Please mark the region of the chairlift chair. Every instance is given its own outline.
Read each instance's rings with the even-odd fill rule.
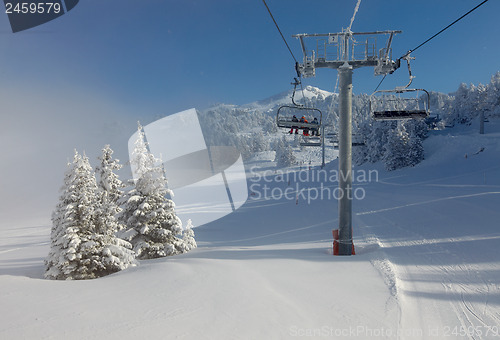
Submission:
[[[412,74],[410,60],[415,59],[410,56],[410,51],[404,57],[400,58],[406,60],[408,69],[409,81],[405,86],[397,87],[392,90],[383,90],[375,91],[370,97],[369,103],[371,116],[376,120],[389,120],[412,119],[422,119],[429,116],[430,94],[424,89],[414,89],[409,87],[415,77]]]
[[[376,120],[388,120],[411,119],[421,119],[429,117],[429,107],[430,97],[429,92],[424,89],[398,88],[394,90],[383,90],[375,91],[370,97],[369,103],[371,116]],[[407,94],[411,94],[411,96],[407,96]]]
[[[312,147],[322,146],[322,142],[320,137],[318,136],[303,136],[303,140],[300,143],[301,146],[314,146]]]
[[[364,137],[361,135],[352,133],[352,143],[351,145],[354,147],[357,146],[362,146],[366,145]],[[329,134],[328,136],[329,138],[329,142],[333,144],[333,149],[338,149],[339,147],[339,141],[338,134],[334,133],[335,134]]]
[[[284,105],[279,107],[276,118],[277,126],[280,128],[294,128],[296,127],[301,130],[306,129],[320,129],[322,122],[322,114],[320,110],[315,108],[311,108],[302,106],[288,105]],[[308,123],[300,122],[301,117],[305,117]],[[294,116],[299,120],[298,122],[292,121]],[[316,118],[318,122],[317,124],[311,122]]]
[[[301,84],[297,78],[295,78],[293,93],[291,98],[292,102],[292,105],[283,105],[278,108],[276,116],[276,121],[278,128],[284,128],[306,130],[314,130],[319,131],[322,123],[322,113],[319,109],[297,104],[294,99],[297,86]],[[299,122],[303,116],[307,122]],[[298,121],[293,120],[294,116]],[[316,118],[316,123],[312,123]]]

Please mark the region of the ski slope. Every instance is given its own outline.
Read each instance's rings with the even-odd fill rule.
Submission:
[[[0,224],[0,339],[126,339],[141,338],[190,339],[279,339],[302,338],[381,339],[498,339],[500,335],[500,261],[498,249],[500,243],[500,122],[493,121],[486,126],[487,135],[479,136],[476,127],[464,127],[436,132],[425,141],[426,160],[414,168],[386,172],[378,165],[370,164],[355,169],[359,175],[376,170],[378,175],[365,180],[358,176],[354,186],[363,197],[353,202],[353,232],[357,255],[349,257],[331,256],[332,232],[338,221],[336,200],[314,197],[314,193],[332,193],[337,183],[327,183],[309,176],[319,168],[291,169],[289,174],[274,171],[274,165],[264,156],[247,163],[250,191],[254,193],[241,209],[219,220],[195,229],[199,248],[184,255],[141,262],[141,266],[92,281],[49,281],[43,279],[43,260],[48,253],[50,229],[49,222],[33,224],[28,213],[17,221]],[[334,159],[325,170],[330,175],[334,175],[338,163]]]
[[[400,327],[405,328],[418,327],[428,332],[424,339],[435,334],[438,338],[497,339],[500,323],[500,270],[498,258],[500,207],[500,151],[498,122],[489,126],[490,134],[482,136],[478,135],[476,127],[465,128],[459,135],[449,135],[447,130],[428,139],[425,146],[428,151],[428,159],[415,168],[390,173],[375,186],[373,195],[361,203],[354,218],[366,239],[371,239],[380,247],[382,258],[380,265],[391,283],[402,310]]]

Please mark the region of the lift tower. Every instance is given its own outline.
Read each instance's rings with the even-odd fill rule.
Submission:
[[[339,255],[352,255],[352,250],[352,126],[352,77],[353,69],[368,66],[374,67],[375,75],[384,75],[392,73],[399,67],[399,61],[392,61],[391,43],[395,34],[401,33],[401,31],[395,31],[353,32],[348,28],[339,33],[315,34],[298,34],[292,36],[299,39],[303,54],[303,63],[297,63],[296,70],[304,77],[314,77],[316,68],[329,68],[338,70],[339,82],[339,173]],[[307,50],[305,43],[306,38],[316,38],[316,48],[312,50]],[[377,50],[377,38],[385,38],[385,46]]]

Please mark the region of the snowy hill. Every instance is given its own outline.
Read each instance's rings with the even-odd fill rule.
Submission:
[[[0,299],[2,307],[0,338],[109,339],[157,338],[174,339],[287,339],[297,337],[326,337],[348,339],[497,339],[500,331],[500,262],[498,258],[500,206],[500,121],[491,119],[483,136],[478,135],[476,126],[464,126],[433,132],[425,141],[426,159],[414,167],[386,172],[381,164],[366,164],[356,168],[355,187],[360,195],[353,203],[354,241],[357,255],[350,257],[331,256],[332,232],[338,221],[336,200],[326,196],[334,194],[336,161],[329,163],[323,172],[317,167],[276,171],[266,154],[254,157],[249,165],[248,184],[253,194],[240,210],[195,230],[199,248],[185,255],[141,262],[141,266],[96,280],[84,281],[43,281],[43,260],[48,253],[50,226],[26,222],[28,215],[0,228]]]

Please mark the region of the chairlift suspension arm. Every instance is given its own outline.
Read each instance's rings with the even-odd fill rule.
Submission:
[[[410,56],[411,51],[409,51],[402,59],[406,60],[407,64],[408,71],[409,75],[409,82],[404,86],[396,89],[400,91],[406,89],[411,85],[414,78],[416,77],[412,75],[410,60],[414,60],[415,58]]]
[[[296,87],[302,83],[296,78],[294,78],[294,82],[290,84],[294,85],[294,87],[291,99],[293,104],[294,105],[299,107],[304,105],[297,104],[294,99],[296,91]]]

